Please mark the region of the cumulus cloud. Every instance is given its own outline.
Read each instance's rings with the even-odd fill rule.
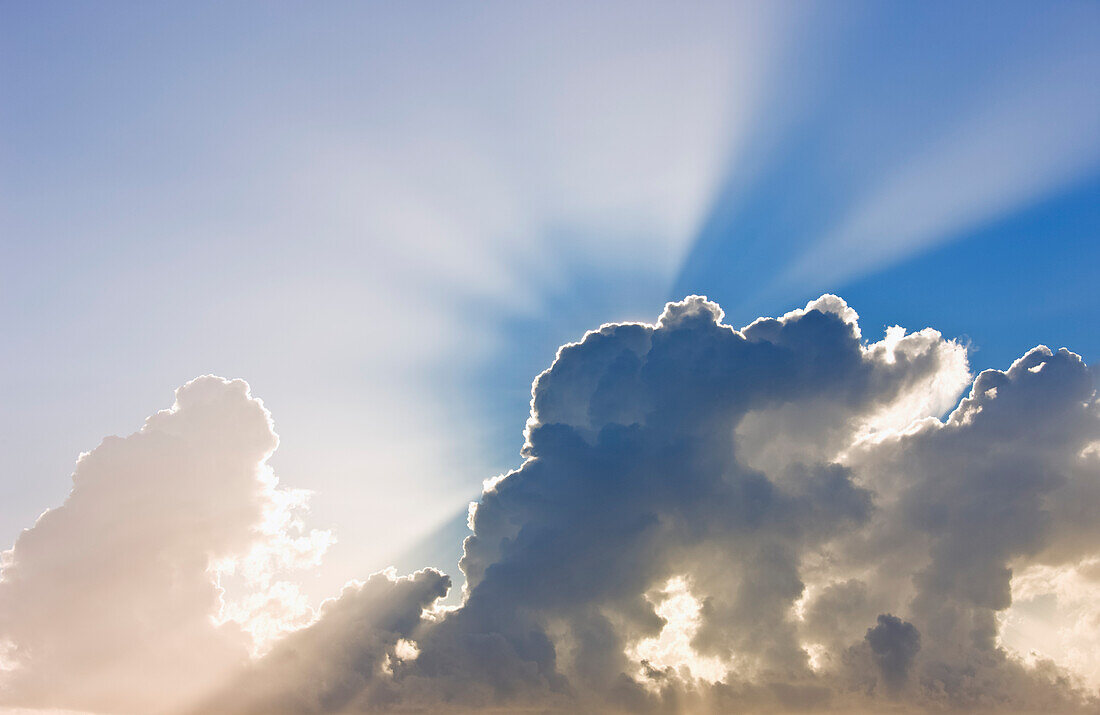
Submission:
[[[719,306],[698,296],[668,305],[655,324],[608,324],[561,348],[552,366],[535,380],[521,468],[487,483],[471,514],[462,567],[466,580],[463,605],[449,611],[430,605],[445,587],[442,575],[422,571],[406,582],[375,576],[379,611],[356,591],[343,594],[315,624],[281,644],[308,668],[287,668],[279,649],[250,667],[241,688],[229,688],[217,701],[224,709],[257,712],[278,701],[294,711],[538,709],[553,712],[693,712],[971,708],[1063,711],[1097,706],[1094,688],[1058,663],[1005,646],[998,628],[1012,602],[1013,570],[1078,563],[1098,550],[1087,515],[1096,505],[1098,413],[1090,369],[1073,353],[1036,348],[1008,369],[970,376],[964,347],[929,329],[913,333],[893,327],[877,343],[864,340],[855,311],[833,295],[777,319],[761,319],[738,331],[724,323]],[[404,612],[390,600],[402,583],[412,592]],[[415,643],[415,658],[401,659],[402,642]],[[338,684],[336,696],[318,692],[318,683]]]
[[[1100,548],[1092,515],[1100,505],[1100,413],[1091,369],[1072,352],[1036,347],[1005,370],[971,376],[964,347],[928,328],[913,334],[894,326],[876,343],[864,337],[855,310],[829,294],[779,318],[762,318],[739,330],[725,324],[721,308],[700,296],[669,304],[655,324],[608,324],[561,348],[552,366],[535,379],[520,468],[487,483],[472,508],[461,567],[466,580],[461,605],[449,609],[439,602],[451,579],[430,568],[402,578],[389,571],[349,585],[303,626],[251,661],[222,658],[225,678],[191,712],[308,713],[373,711],[712,712],[998,710],[1070,712],[1098,708],[1094,632]],[[244,464],[261,464],[273,445],[260,439]],[[235,541],[202,552],[248,554],[252,548]],[[25,559],[18,543],[10,564]]]
[[[422,612],[447,592],[451,579],[435,570],[426,569],[398,579],[392,571],[372,575],[366,582],[348,584],[339,597],[323,602],[317,622],[281,640],[268,655],[248,667],[244,675],[227,690],[208,698],[194,712],[247,712],[262,715],[339,712],[349,709],[377,709],[400,704],[387,687],[394,675],[418,658],[417,644],[410,638],[422,623]]]
[[[276,633],[282,618],[300,626],[310,615],[292,587],[273,578],[287,568],[315,563],[332,539],[328,532],[306,531],[300,520],[305,494],[280,488],[266,463],[278,443],[268,412],[243,381],[203,376],[178,389],[174,406],[150,417],[139,431],[125,438],[110,437],[77,461],[71,493],[63,505],[45,512],[4,554],[0,588],[0,641],[3,645],[0,696],[8,704],[115,712],[161,713],[214,686],[246,659],[257,644],[248,598],[266,607],[266,627]],[[218,577],[233,572],[249,587],[242,603],[228,601]]]
[[[878,615],[878,625],[868,629],[865,639],[870,647],[873,659],[887,688],[896,692],[907,682],[909,669],[920,648],[920,634],[913,625],[889,614]]]

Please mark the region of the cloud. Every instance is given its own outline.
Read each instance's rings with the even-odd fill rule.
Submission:
[[[920,649],[920,634],[913,625],[889,614],[878,615],[878,625],[868,629],[865,638],[871,649],[873,659],[880,672],[886,687],[892,691],[897,691],[904,685],[908,677],[909,668]]]
[[[273,633],[281,629],[272,622],[286,617],[298,625],[310,619],[290,587],[273,579],[288,568],[315,563],[332,539],[328,532],[304,531],[299,518],[306,495],[279,487],[265,462],[279,444],[268,413],[243,381],[204,376],[178,389],[174,406],[149,417],[140,431],[124,438],[110,437],[77,461],[71,493],[62,506],[45,512],[4,554],[0,588],[0,644],[4,644],[0,702],[37,707],[51,706],[110,712],[161,712],[209,688],[247,659],[255,641],[248,607],[226,601],[218,575],[235,573],[268,610],[266,624]],[[235,605],[236,621],[225,617],[224,610]]]
[[[967,709],[1070,712],[1098,706],[1088,606],[1099,554],[1091,519],[1098,501],[1100,416],[1091,369],[1073,352],[1036,347],[1007,369],[970,376],[964,347],[929,328],[912,334],[895,327],[876,343],[865,340],[853,308],[829,294],[779,318],[762,318],[739,330],[724,324],[721,308],[698,295],[668,305],[655,324],[607,324],[560,349],[553,365],[535,379],[520,468],[487,483],[471,514],[461,567],[466,579],[461,606],[442,607],[451,579],[430,568],[402,578],[389,571],[349,585],[303,626],[279,639],[267,654],[244,660],[241,629],[195,625],[202,609],[195,600],[185,635],[237,645],[203,652],[211,688],[189,712],[304,713],[379,711],[708,712],[825,710],[855,712]],[[266,415],[238,384],[213,380],[244,413],[261,416],[265,428],[213,411],[201,454],[218,462],[219,483],[264,484],[255,471],[274,447]],[[1005,635],[1045,633],[1040,605],[1052,598],[1072,604],[1077,632],[1034,642],[1058,653],[1025,652]],[[249,554],[248,529],[223,543],[210,534],[202,554]],[[194,569],[191,582],[211,613],[216,596],[206,570]],[[175,412],[149,420],[154,427],[192,412],[181,398]],[[189,507],[174,516],[190,525],[213,518]],[[197,564],[191,541],[167,555]],[[227,524],[257,524],[257,518],[219,514]],[[10,561],[30,563],[23,538]],[[172,591],[151,593],[154,604],[172,604]],[[106,590],[139,594],[129,579]],[[164,647],[157,657],[179,663],[180,653]],[[33,644],[42,622],[19,633]],[[61,538],[48,552],[65,553]]]
[[[450,579],[436,570],[426,569],[407,577],[398,578],[390,571],[372,575],[366,582],[348,584],[339,597],[323,602],[316,622],[284,639],[267,655],[249,667],[245,675],[227,690],[205,700],[195,712],[248,712],[256,714],[341,712],[357,701],[367,710],[394,704],[386,686],[395,670],[416,659],[418,651],[415,641],[409,639],[422,623],[422,612],[448,591]]]
[[[309,629],[283,642],[309,674],[305,678],[260,659],[243,681],[267,696],[238,699],[232,686],[218,702],[226,711],[261,712],[260,702],[296,703],[287,712],[386,710],[692,711],[913,708],[1071,709],[1095,704],[1071,673],[1046,659],[1025,658],[998,641],[998,615],[1009,607],[1014,565],[1083,557],[1095,543],[1079,536],[1092,525],[1070,515],[1062,493],[1088,494],[1097,477],[1091,448],[1100,432],[1091,372],[1075,354],[1036,348],[1005,372],[987,371],[972,382],[963,347],[928,329],[913,334],[892,327],[881,342],[863,342],[855,311],[833,295],[777,319],[760,319],[740,331],[724,325],[720,307],[695,295],[668,306],[655,324],[609,324],[560,349],[553,365],[535,380],[521,468],[488,483],[472,513],[462,566],[466,582],[463,604],[446,612],[429,605],[442,591],[442,575],[421,571],[408,583],[425,582],[400,611],[388,600],[399,584],[390,575],[378,581],[384,612],[408,616],[399,626],[375,621],[370,600],[346,594]],[[317,694],[317,683],[342,684],[335,702]],[[397,658],[401,641],[415,642],[415,659]],[[354,612],[363,628],[337,627]]]

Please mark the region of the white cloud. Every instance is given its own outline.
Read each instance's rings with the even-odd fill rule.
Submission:
[[[316,563],[331,541],[329,532],[307,531],[300,520],[306,495],[281,488],[265,463],[278,444],[268,412],[243,381],[204,376],[178,389],[174,406],[149,417],[140,431],[124,438],[110,437],[80,458],[73,476],[73,489],[64,504],[43,514],[4,554],[0,588],[0,639],[10,645],[0,680],[4,701],[22,705],[70,707],[109,712],[162,712],[211,687],[248,657],[251,637],[281,630],[274,622],[285,619],[300,625],[311,613],[272,577],[283,570]],[[246,602],[228,607],[232,615],[218,624],[215,619],[224,609],[217,571],[229,572],[234,564],[247,578]],[[282,601],[281,611],[272,613],[271,601]],[[266,625],[253,627],[254,617]]]

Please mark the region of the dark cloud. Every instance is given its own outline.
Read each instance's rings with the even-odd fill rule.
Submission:
[[[358,691],[339,705],[351,709],[612,711],[873,710],[884,707],[976,707],[1069,709],[1086,706],[1086,697],[1058,667],[1045,661],[1026,664],[998,644],[996,615],[1008,606],[1012,564],[1054,549],[1077,557],[1089,547],[1062,532],[1088,528],[1079,520],[1056,524],[1059,491],[1096,478],[1082,469],[1100,435],[1089,370],[1075,354],[1036,349],[1006,372],[984,372],[945,422],[939,419],[970,381],[964,348],[927,329],[910,335],[894,327],[880,343],[864,343],[854,311],[832,295],[781,318],[759,320],[739,331],[723,324],[719,307],[697,296],[669,305],[656,324],[608,324],[560,350],[554,364],[535,381],[521,467],[491,484],[475,507],[461,565],[467,581],[464,603],[378,640],[371,657],[336,657],[355,636],[335,632],[325,649],[309,650],[315,680],[354,684]],[[415,638],[419,657],[382,668],[398,637]],[[674,609],[666,583],[683,587]]]
[[[870,647],[873,660],[879,671],[888,691],[895,694],[904,686],[908,678],[910,667],[920,649],[920,634],[913,625],[889,614],[878,615],[878,625],[868,629],[865,639]]]

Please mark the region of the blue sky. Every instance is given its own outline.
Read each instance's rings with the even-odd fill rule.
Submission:
[[[460,513],[485,479],[516,465],[533,376],[550,364],[557,346],[606,321],[656,318],[665,301],[700,292],[721,303],[733,325],[788,311],[829,290],[859,310],[867,338],[896,323],[969,339],[973,368],[1004,367],[1036,343],[1071,347],[1091,364],[1098,354],[1096,265],[1100,264],[1100,8],[1094,3],[846,3],[664,6],[425,3],[421,4],[201,4],[5,4],[0,27],[0,321],[5,337],[0,352],[0,536],[8,542],[68,492],[73,461],[107,434],[128,434],[171,400],[171,390],[203,372],[245,378],[273,412],[282,443],[273,464],[283,481],[315,491],[313,519],[339,536],[316,596],[357,574],[383,567]]]
[[[976,368],[1001,366],[1041,341],[1073,346],[1087,356],[1098,350],[1093,322],[1100,294],[1092,285],[1098,248],[1097,161],[1100,100],[1087,79],[1100,57],[1088,34],[1095,29],[1096,7],[1068,4],[1047,8],[1013,5],[1008,12],[989,12],[989,6],[968,5],[963,14],[934,3],[922,5],[880,5],[847,20],[837,32],[812,36],[795,54],[799,71],[773,102],[781,126],[764,128],[762,144],[771,144],[750,173],[735,166],[704,220],[675,284],[674,294],[698,290],[715,298],[741,319],[782,309],[782,301],[811,299],[824,287],[846,296],[871,326],[930,324],[949,334],[971,337]],[[906,187],[880,225],[857,241],[866,263],[827,238],[895,185]],[[876,256],[873,245],[893,242],[892,231],[904,245]],[[802,112],[783,109],[802,103]]]

